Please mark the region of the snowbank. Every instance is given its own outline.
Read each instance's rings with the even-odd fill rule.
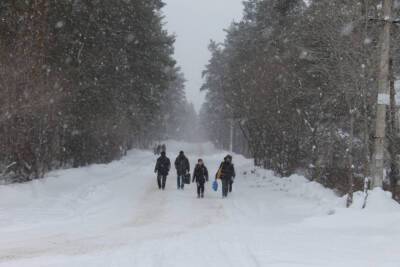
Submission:
[[[379,188],[376,188],[368,193],[367,204],[365,209],[369,212],[376,212],[380,213],[391,212],[400,212],[400,206],[397,202],[393,200],[390,192],[386,192]],[[351,209],[361,209],[364,203],[365,195],[363,192],[355,192],[354,195],[354,201]]]

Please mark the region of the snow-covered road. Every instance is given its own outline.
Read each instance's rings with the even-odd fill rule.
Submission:
[[[287,267],[310,266],[355,267],[359,266],[400,267],[400,209],[385,193],[378,191],[371,193],[370,204],[366,210],[361,210],[358,203],[351,209],[343,209],[343,200],[335,196],[331,191],[297,176],[284,179],[276,178],[269,171],[257,170],[254,174],[252,162],[238,155],[233,156],[238,177],[234,185],[234,193],[227,199],[221,199],[220,192],[214,193],[207,184],[205,199],[197,199],[194,184],[182,191],[176,190],[175,171],[171,172],[167,182],[167,190],[162,192],[157,189],[155,177],[153,173],[155,158],[150,152],[134,150],[122,160],[106,165],[97,165],[84,168],[52,172],[47,178],[27,184],[0,186],[0,267],[75,266],[81,267],[124,266],[212,267],[261,266]],[[185,150],[193,166],[198,157],[202,156],[212,176],[226,152],[216,150],[209,144],[188,144],[168,142],[168,156],[173,160],[180,149]],[[357,202],[363,196],[356,196]]]

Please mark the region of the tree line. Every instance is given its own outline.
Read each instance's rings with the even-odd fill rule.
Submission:
[[[244,14],[241,20],[232,24],[226,31],[227,35],[223,43],[211,42],[209,47],[212,56],[203,74],[205,79],[202,90],[206,91],[206,101],[201,112],[201,120],[214,143],[227,149],[232,140],[234,150],[254,157],[256,165],[274,170],[278,175],[287,176],[299,171],[313,180],[344,193],[363,188],[365,179],[371,176],[371,158],[373,147],[378,80],[377,76],[379,56],[378,51],[380,36],[383,26],[382,2],[373,0],[336,1],[324,0],[314,1],[292,0],[249,0],[244,2]],[[393,101],[388,117],[389,128],[385,152],[385,164],[390,179],[384,185],[396,192],[398,176],[398,164],[395,158],[399,150],[397,107]],[[394,97],[394,78],[398,72],[398,45],[392,49],[391,89]],[[399,29],[395,28],[392,35],[393,43],[398,43]],[[399,3],[395,1],[393,7],[398,12]]]
[[[167,132],[171,138],[182,126],[177,118],[183,114],[182,110],[189,110],[184,93],[184,77],[173,57],[174,36],[165,31],[162,12],[164,4],[161,0],[118,0],[108,1],[86,0],[57,1],[52,0],[0,0],[0,175],[12,181],[24,181],[41,177],[51,169],[69,166],[77,167],[95,163],[105,163],[123,156],[128,149],[148,147],[153,141],[163,139]]]

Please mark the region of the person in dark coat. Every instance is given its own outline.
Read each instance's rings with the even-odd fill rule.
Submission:
[[[198,198],[204,198],[204,186],[207,181],[208,183],[209,178],[208,171],[202,159],[200,159],[199,158],[198,163],[195,167],[193,175],[192,182],[196,182],[197,186],[197,192]]]
[[[161,152],[161,156],[157,159],[157,162],[155,168],[155,173],[157,173],[157,180],[158,186],[160,190],[165,190],[166,180],[170,170],[171,165],[170,160],[166,155],[166,152]]]
[[[175,161],[175,166],[177,173],[177,188],[183,190],[184,188],[184,176],[190,173],[190,166],[189,161],[186,156],[185,156],[183,151],[179,151],[181,152],[179,154]]]
[[[228,196],[228,192],[231,192],[232,190],[233,179],[235,178],[235,171],[234,166],[232,163],[232,156],[228,155],[224,158],[224,160],[221,164],[216,175],[216,179],[221,179],[222,183],[222,197],[225,198]]]

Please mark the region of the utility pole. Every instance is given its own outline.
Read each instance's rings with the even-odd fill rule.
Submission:
[[[393,60],[391,57],[389,66],[390,78],[390,108],[388,113],[389,117],[388,135],[390,160],[390,171],[389,175],[390,181],[390,191],[391,189],[393,199],[396,199],[397,195],[396,189],[397,185],[397,182],[399,174],[399,169],[397,160],[398,160],[397,154],[398,154],[397,144],[398,139],[397,135],[396,122],[396,114],[397,110],[396,101],[395,82],[395,78],[393,72]]]
[[[384,28],[382,32],[380,48],[380,61],[379,66],[378,91],[376,117],[375,128],[374,149],[372,169],[372,181],[373,187],[383,187],[384,165],[384,157],[386,130],[386,117],[387,107],[390,103],[389,86],[389,69],[390,49],[391,29],[393,21],[392,20],[392,0],[384,0],[383,5],[383,18]]]

